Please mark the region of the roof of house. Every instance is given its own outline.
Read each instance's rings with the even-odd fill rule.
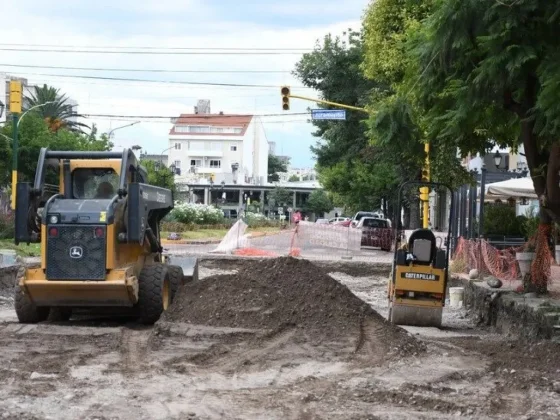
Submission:
[[[169,134],[202,136],[200,135],[238,136],[243,136],[245,133],[254,115],[219,114],[181,114],[176,121]],[[192,132],[184,133],[175,131],[176,125],[201,125],[215,127],[231,127],[242,128],[241,133],[208,133]]]

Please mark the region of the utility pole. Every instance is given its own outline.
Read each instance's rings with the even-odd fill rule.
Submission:
[[[13,136],[12,179],[11,206],[12,210],[15,210],[16,206],[16,193],[18,178],[18,131],[19,115],[22,110],[22,85],[20,81],[10,81],[10,112],[12,113],[13,121]]]

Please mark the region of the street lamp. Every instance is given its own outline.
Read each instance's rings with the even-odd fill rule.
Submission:
[[[136,121],[132,123],[131,123],[121,126],[115,128],[109,131],[108,135],[108,139],[110,140],[112,135],[114,131],[124,128],[132,126],[136,124],[138,124],[142,121]]]
[[[56,103],[56,101],[49,101],[33,106],[24,112],[19,119],[17,123],[17,126],[18,128],[25,115],[34,109],[42,107],[52,103]]]
[[[493,157],[495,165],[497,169],[500,167],[502,160],[502,156],[499,152],[499,150],[497,150]]]

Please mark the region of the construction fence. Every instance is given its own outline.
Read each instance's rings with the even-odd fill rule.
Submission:
[[[332,255],[366,257],[368,252],[363,247],[376,247],[389,252],[392,248],[392,240],[393,236],[392,229],[371,228],[361,229],[330,224],[320,224],[302,221],[297,224],[294,228],[268,236],[252,237],[246,233],[247,225],[240,219],[232,227],[217,247],[210,252],[246,256],[297,256],[317,258],[328,258]]]
[[[493,276],[503,281],[510,282],[522,280],[522,274],[515,253],[524,252],[526,245],[502,249],[498,249],[489,244],[487,240],[467,239],[462,237],[458,239],[457,246],[452,257],[452,269],[456,272],[468,273],[473,269],[477,269],[482,276]],[[535,247],[536,254],[531,267],[531,282],[537,286],[543,286],[551,281],[551,266],[555,261],[546,240],[546,233],[542,232],[534,238],[529,239],[529,243]]]

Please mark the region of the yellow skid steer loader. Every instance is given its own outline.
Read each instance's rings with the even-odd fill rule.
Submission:
[[[173,195],[170,190],[147,184],[147,174],[131,150],[126,149],[122,152],[53,151],[43,148],[40,152],[34,183],[18,182],[16,191],[15,244],[33,242],[41,244],[41,263],[39,268],[27,268],[15,288],[15,309],[20,323],[33,323],[46,320],[52,307],[64,318],[70,318],[73,309],[117,307],[130,309],[141,323],[153,324],[169,306],[179,285],[197,276],[197,266],[188,260],[185,267],[170,264],[165,259],[160,241],[159,223],[173,208]]]

